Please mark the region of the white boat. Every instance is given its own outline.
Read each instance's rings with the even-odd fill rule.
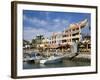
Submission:
[[[31,54],[27,53],[24,53],[23,60],[25,62],[30,61],[34,61],[42,59],[42,55],[41,57],[40,54],[32,52]]]
[[[50,57],[40,60],[41,65],[42,64],[55,63],[62,61],[63,56],[50,56]]]

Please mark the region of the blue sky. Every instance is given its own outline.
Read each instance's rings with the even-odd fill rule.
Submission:
[[[81,13],[65,12],[57,12],[41,11],[25,10],[23,10],[23,38],[26,40],[32,40],[32,39],[36,37],[34,36],[41,35],[39,34],[46,36],[44,37],[48,37],[54,32],[60,32],[69,27],[70,24],[75,23],[79,23],[77,22],[81,21],[85,19],[88,19],[89,23],[92,23],[90,22],[91,18],[91,14],[87,13]],[[89,30],[88,29],[84,29],[83,32],[83,33],[87,34],[85,33],[89,33]]]

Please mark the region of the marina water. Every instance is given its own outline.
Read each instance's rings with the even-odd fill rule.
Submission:
[[[54,68],[67,67],[77,67],[90,66],[91,64],[90,60],[84,59],[72,59],[74,60],[67,59],[63,59],[62,62],[51,64],[37,64],[33,62],[23,62],[23,69],[35,69],[48,68]]]

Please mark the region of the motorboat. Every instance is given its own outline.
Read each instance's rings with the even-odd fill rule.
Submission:
[[[23,58],[23,60],[24,62],[29,61],[34,61],[42,59],[42,56],[38,53],[32,52],[31,54],[27,53],[24,53]]]
[[[57,63],[62,61],[63,56],[53,56],[55,55],[51,56],[47,58],[41,59],[40,62],[42,64],[46,64],[53,63]]]

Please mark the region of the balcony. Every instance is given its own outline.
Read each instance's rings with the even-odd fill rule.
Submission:
[[[72,36],[72,38],[80,38],[82,36],[78,35],[74,35],[76,36]]]
[[[72,35],[73,34],[81,32],[78,30],[74,30],[76,31],[72,31]]]

